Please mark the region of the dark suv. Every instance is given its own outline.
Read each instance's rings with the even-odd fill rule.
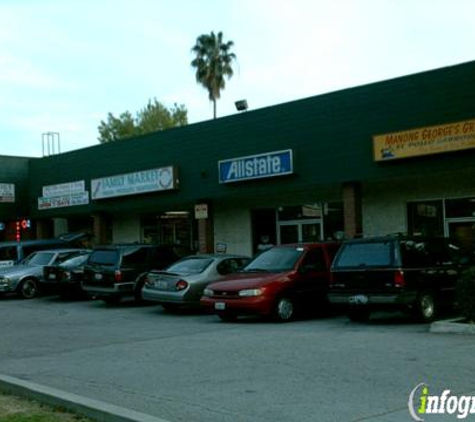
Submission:
[[[455,286],[462,270],[473,262],[471,257],[454,242],[445,238],[427,238],[396,235],[383,237],[357,239],[344,242],[332,265],[332,279],[329,296],[329,300],[332,304],[345,305],[348,309],[348,314],[351,320],[364,320],[368,318],[371,310],[382,309],[398,309],[403,308],[412,310],[417,317],[424,321],[432,321],[437,315],[441,306],[452,305],[455,300]]]
[[[122,297],[131,296],[137,301],[141,301],[141,291],[147,273],[152,270],[160,270],[181,258],[192,253],[187,247],[179,245],[124,244],[99,247],[95,248],[89,257],[84,267],[84,276],[82,286],[88,295],[102,299],[109,303],[118,303]]]

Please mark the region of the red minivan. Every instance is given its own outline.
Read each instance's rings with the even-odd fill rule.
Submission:
[[[280,321],[287,321],[293,318],[297,310],[317,310],[319,306],[326,303],[328,289],[330,281],[330,269],[333,258],[340,247],[340,243],[326,242],[324,243],[292,244],[276,246],[258,255],[247,265],[237,273],[227,276],[225,280],[208,285],[204,292],[200,302],[203,307],[209,311],[215,313],[223,320],[228,321],[236,319],[240,315],[249,315],[270,316]]]

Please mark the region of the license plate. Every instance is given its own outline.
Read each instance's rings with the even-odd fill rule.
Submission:
[[[168,283],[165,281],[157,281],[155,284],[156,287],[161,290],[167,290],[168,288]]]
[[[215,309],[218,310],[225,310],[226,306],[226,303],[222,302],[216,302],[215,305]]]
[[[56,278],[56,274],[49,274],[48,279],[53,280],[57,279]]]
[[[353,305],[366,305],[368,302],[369,301],[367,296],[365,295],[357,295],[349,297],[349,303]]]
[[[97,273],[94,275],[94,279],[97,280],[102,280],[103,276],[101,275],[103,274]]]

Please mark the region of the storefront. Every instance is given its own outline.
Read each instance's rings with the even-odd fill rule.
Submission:
[[[28,161],[26,186],[21,187],[9,174],[3,173],[1,183],[13,184],[25,194],[12,205],[0,203],[0,217],[14,221],[18,218],[28,219],[40,238],[68,231],[86,231],[91,233],[94,243],[127,242],[181,243],[199,250],[254,254],[265,238],[269,245],[388,234],[397,232],[456,237],[473,250],[475,214],[475,96],[469,88],[475,83],[475,62],[459,65],[354,88],[142,136],[136,138]]]

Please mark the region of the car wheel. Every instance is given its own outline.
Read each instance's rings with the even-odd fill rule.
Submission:
[[[145,283],[145,278],[142,278],[138,280],[135,286],[134,293],[134,300],[139,303],[141,303],[145,302],[143,298],[142,297],[142,289]]]
[[[221,321],[226,322],[233,322],[237,320],[237,316],[236,315],[228,314],[218,314],[218,318],[219,317]]]
[[[369,309],[363,308],[360,308],[356,309],[350,309],[348,312],[348,317],[351,321],[356,322],[364,322],[368,321],[370,316],[370,312]]]
[[[23,299],[32,299],[39,295],[39,291],[38,285],[35,279],[25,279],[21,285],[20,290],[20,294]]]
[[[434,320],[437,314],[438,310],[437,302],[433,293],[429,292],[422,292],[417,299],[415,311],[416,311],[416,317],[424,322],[430,322]]]
[[[277,321],[284,322],[289,321],[293,318],[294,314],[294,304],[292,300],[288,297],[281,297],[276,301],[274,311],[274,317]]]

